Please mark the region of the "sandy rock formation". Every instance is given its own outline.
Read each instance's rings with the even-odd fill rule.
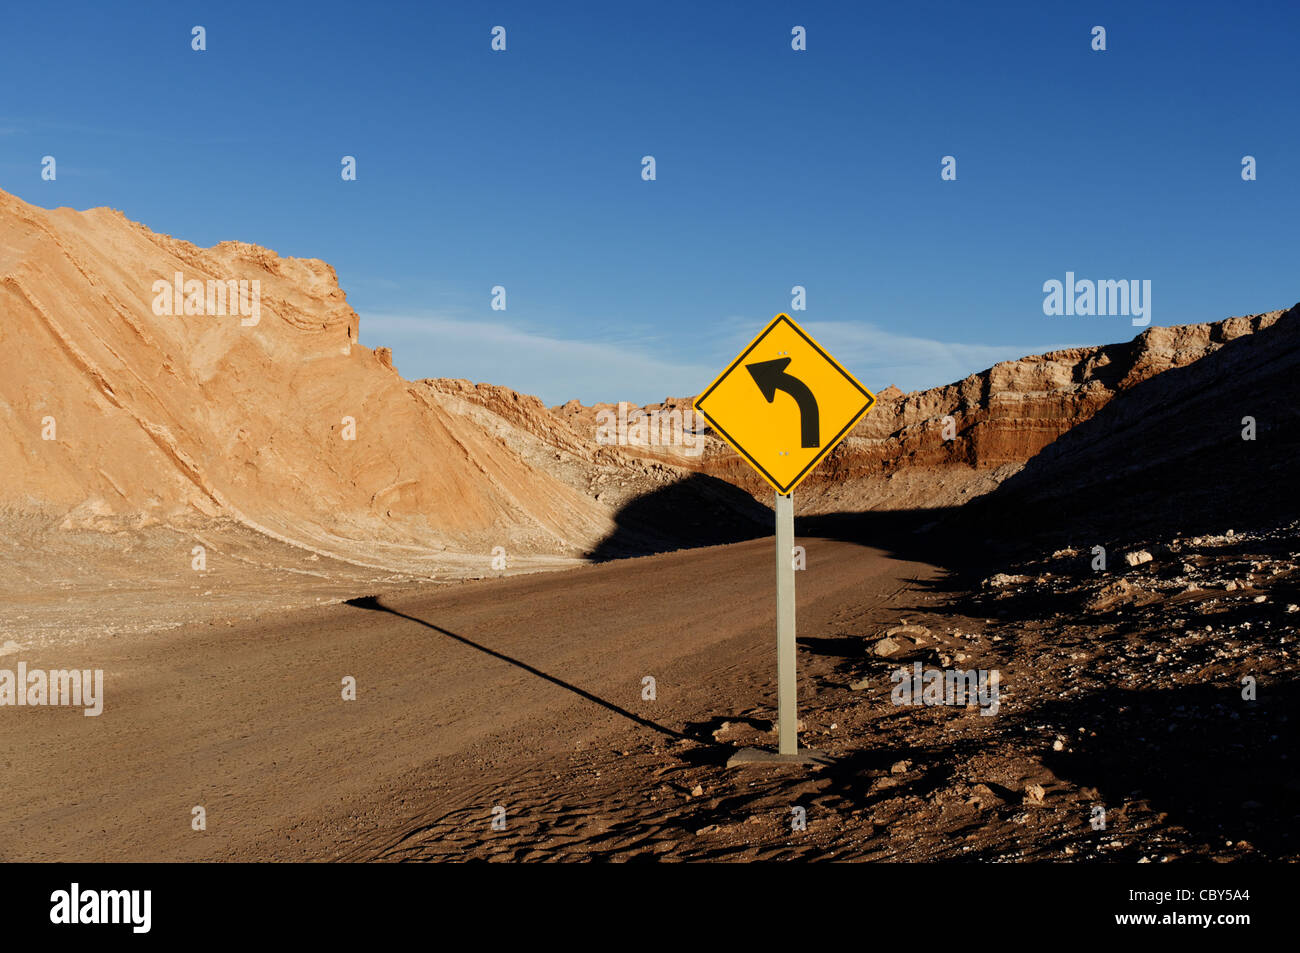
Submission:
[[[1126,343],[1056,351],[1002,363],[949,385],[906,394],[891,386],[876,391],[877,405],[802,485],[796,495],[799,512],[955,506],[990,492],[1061,435],[1095,415],[1114,398],[1171,369],[1188,366],[1237,339],[1273,326],[1286,312],[1281,310],[1205,324],[1149,328]],[[708,474],[741,486],[762,501],[772,492],[742,459],[710,432],[702,455],[690,456],[678,448],[631,449],[645,456],[670,457],[677,465]],[[588,408],[572,400],[550,411],[579,433],[594,433],[597,412],[618,407],[602,403]],[[667,398],[663,403],[642,408],[646,413],[665,408],[690,411],[692,398]]]
[[[315,260],[283,258],[259,246],[229,241],[208,249],[153,232],[110,209],[44,211],[0,191],[0,472],[0,507],[41,510],[73,529],[159,522],[181,525],[216,517],[232,518],[273,538],[347,559],[387,566],[447,548],[478,552],[500,544],[513,550],[579,554],[608,534],[611,517],[588,496],[514,453],[500,440],[392,371],[390,357],[357,344],[358,320],[329,265]],[[170,286],[176,275],[201,282],[196,310],[223,311],[207,282],[248,281],[245,302],[258,304],[256,322],[240,314],[159,314],[156,280]]]
[[[329,264],[283,257],[256,245],[228,241],[206,249],[149,230],[111,209],[45,211],[0,193],[0,466],[0,509],[49,519],[68,530],[112,531],[158,524],[183,528],[222,518],[306,550],[379,567],[431,566],[439,554],[507,551],[561,556],[624,555],[638,550],[746,537],[765,526],[752,501],[770,501],[770,490],[733,451],[703,427],[697,437],[690,396],[640,408],[570,403],[552,408],[503,386],[458,380],[405,381],[393,368],[391,351],[357,344],[358,321]],[[950,507],[989,493],[1117,398],[1275,326],[1285,313],[1277,311],[1208,324],[1148,329],[1128,343],[1058,351],[1004,363],[946,386],[908,394],[884,387],[875,408],[798,490],[802,513]],[[639,445],[598,439],[602,422],[633,412],[669,419],[681,440]],[[214,290],[230,281],[257,288],[255,316],[211,312]],[[186,281],[200,282],[193,302]]]

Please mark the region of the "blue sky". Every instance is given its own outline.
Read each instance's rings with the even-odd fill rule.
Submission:
[[[0,68],[0,187],[42,207],[115,207],[152,228],[205,246],[233,238],[334,264],[369,346],[390,345],[404,377],[449,376],[505,384],[558,403],[567,399],[651,401],[699,392],[773,314],[790,309],[793,285],[807,287],[807,311],[792,313],[871,389],[945,384],[1001,360],[1056,347],[1122,341],[1137,333],[1126,316],[1044,316],[1042,283],[1072,270],[1081,278],[1151,280],[1153,325],[1181,324],[1285,307],[1300,299],[1300,73],[1294,62],[1300,3],[1039,3],[966,3],[559,3],[277,4],[205,3],[9,5]],[[41,156],[57,157],[57,181],[41,181]],[[340,179],[341,156],[357,157],[357,181]],[[942,156],[957,158],[957,181],[940,181]],[[1242,156],[1257,157],[1258,181],[1241,180]],[[207,28],[207,51],[191,50],[192,26]],[[807,51],[791,50],[792,26],[807,28]],[[489,49],[494,25],[506,27],[507,51]],[[1093,25],[1107,28],[1107,51],[1091,50]],[[655,156],[657,180],[642,181],[641,156]],[[506,287],[507,310],[491,310],[492,286]]]

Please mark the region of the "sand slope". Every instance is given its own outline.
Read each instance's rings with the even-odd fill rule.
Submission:
[[[325,553],[387,565],[447,548],[486,554],[496,544],[513,551],[580,552],[609,531],[609,515],[590,498],[530,464],[467,418],[449,412],[356,341],[358,322],[330,266],[317,260],[284,258],[257,246],[227,241],[208,250],[152,232],[110,209],[42,211],[0,191],[0,471],[0,506],[41,508],[62,518],[66,527],[106,528],[230,517],[265,534]],[[187,279],[260,281],[260,321],[245,327],[238,315],[155,315],[153,281],[172,281],[177,271]],[[355,421],[356,440],[345,440],[346,417]]]

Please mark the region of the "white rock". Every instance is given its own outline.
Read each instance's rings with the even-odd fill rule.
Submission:
[[[987,587],[999,588],[1011,585],[1022,584],[1030,581],[1029,577],[1025,575],[1012,575],[1004,573],[998,573],[984,581]]]

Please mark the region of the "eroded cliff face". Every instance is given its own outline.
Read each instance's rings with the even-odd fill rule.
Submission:
[[[1272,326],[1289,312],[1280,310],[1205,324],[1149,328],[1127,343],[1087,348],[1068,349],[1002,363],[950,385],[906,394],[891,386],[877,392],[877,404],[795,493],[800,512],[825,512],[840,509],[904,509],[954,506],[991,491],[1061,435],[1090,418],[1119,395],[1168,370],[1188,366],[1234,340]],[[703,454],[693,455],[678,447],[628,448],[635,452],[724,479],[766,501],[772,491],[731,448],[708,432]],[[573,401],[550,410],[572,431],[594,435],[599,411],[617,411],[617,405],[601,404],[588,408]],[[642,409],[647,413],[662,410],[690,411],[692,398],[670,398]]]
[[[1273,325],[1286,312],[1277,311],[1205,324],[1149,328],[1128,343],[1058,351],[1003,363],[951,385],[906,395],[891,389],[882,392],[880,402],[812,478],[806,490],[820,510],[843,504],[891,508],[952,506],[991,490],[1066,432],[1089,419],[1118,396],[1163,372],[1192,364],[1235,339]],[[841,489],[844,484],[861,486],[863,492],[845,495]]]
[[[468,417],[450,411],[357,341],[358,320],[329,265],[316,260],[287,258],[255,245],[228,241],[208,249],[152,232],[111,209],[42,211],[0,191],[0,470],[0,506],[43,510],[72,527],[104,529],[227,518],[304,547],[388,565],[408,550],[488,551],[497,544],[517,551],[580,554],[609,532],[610,516],[587,495],[525,461]],[[230,314],[238,288],[248,309]],[[234,282],[224,306],[215,294]]]
[[[1267,535],[1300,517],[1295,494],[1300,466],[1300,307],[1210,327],[1209,344],[1203,332],[1170,336],[1159,345],[1165,354],[1177,352],[1176,364],[1161,360],[1161,351],[1111,402],[1055,440],[976,507],[962,513],[963,521],[994,526],[1013,518],[1019,537],[1068,534],[1091,543],[1121,541],[1135,533],[1199,535],[1252,529]],[[1160,373],[1141,377],[1150,366],[1163,367]],[[1181,360],[1203,349],[1205,353],[1195,361]]]

